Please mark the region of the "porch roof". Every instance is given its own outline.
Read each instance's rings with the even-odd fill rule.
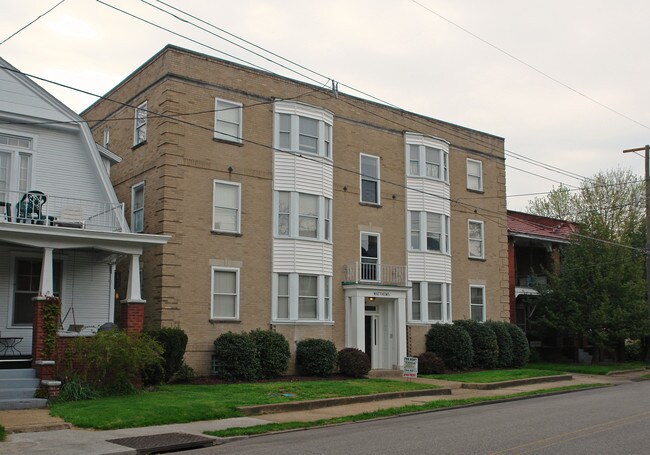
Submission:
[[[166,244],[172,236],[164,235],[140,234],[125,232],[101,231],[64,227],[47,226],[32,224],[10,223],[0,223],[0,242],[6,242],[26,246],[41,248],[47,247],[57,249],[93,248],[115,253],[128,254],[141,254],[143,249]]]

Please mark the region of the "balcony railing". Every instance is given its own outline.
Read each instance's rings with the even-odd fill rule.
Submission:
[[[534,275],[530,274],[528,275],[518,275],[516,280],[517,286],[529,287],[533,287],[537,285],[544,285],[548,284],[548,279],[547,275],[539,274]]]
[[[344,280],[346,283],[391,285],[396,286],[405,286],[407,283],[407,267],[403,265],[390,265],[377,263],[355,262],[344,266]]]
[[[0,190],[0,222],[7,222],[76,228],[100,231],[121,231],[121,222],[124,218],[124,204],[54,196],[37,191],[21,192]]]

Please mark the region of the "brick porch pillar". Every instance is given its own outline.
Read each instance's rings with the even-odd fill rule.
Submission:
[[[120,328],[124,329],[128,334],[142,332],[144,325],[144,307],[145,301],[143,300],[132,301],[128,300],[121,301],[120,318]]]
[[[60,312],[61,303],[59,298],[51,296],[37,296],[32,299],[33,305],[33,322],[32,355],[32,362],[34,367],[36,365],[36,361],[43,360],[52,360],[45,355],[46,343],[46,335],[44,325],[44,318],[45,308],[50,305],[54,305],[58,307]],[[56,347],[55,350],[51,355],[52,356],[56,355]]]

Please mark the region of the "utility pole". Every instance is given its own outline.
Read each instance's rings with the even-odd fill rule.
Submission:
[[[623,153],[627,153],[643,151],[645,152],[644,158],[645,162],[645,200],[646,222],[646,240],[645,255],[646,277],[646,291],[648,306],[648,316],[650,320],[650,145],[646,145],[643,147],[624,150]],[[646,362],[650,361],[650,337],[645,337],[644,344],[645,351],[644,356]]]

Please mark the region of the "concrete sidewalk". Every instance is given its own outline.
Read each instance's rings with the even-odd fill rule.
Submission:
[[[420,405],[433,400],[444,400],[486,396],[497,396],[572,385],[602,383],[617,384],[627,382],[641,376],[644,372],[613,376],[600,376],[574,375],[572,379],[550,382],[509,386],[491,390],[482,390],[462,388],[460,383],[419,378],[418,382],[429,383],[452,389],[452,395],[428,396],[417,396],[287,412],[272,413],[256,417],[246,417],[227,419],[106,431],[98,431],[78,429],[61,429],[68,425],[60,419],[50,416],[47,409],[7,411],[0,411],[0,422],[6,429],[9,434],[6,442],[0,444],[0,452],[4,454],[107,454],[136,454],[136,449],[108,441],[113,439],[176,433],[203,436],[204,431],[260,425],[275,422],[310,421],[352,415],[408,405]],[[217,437],[214,443],[220,443]]]

